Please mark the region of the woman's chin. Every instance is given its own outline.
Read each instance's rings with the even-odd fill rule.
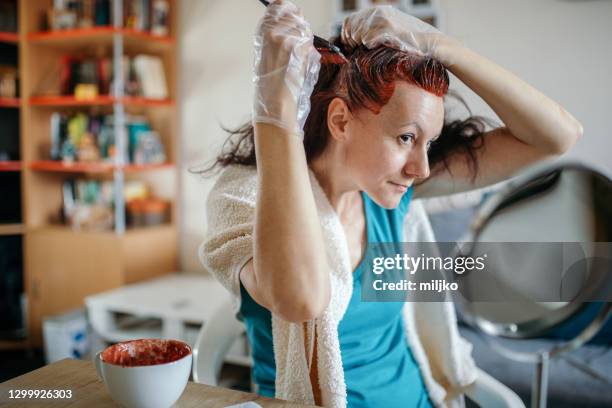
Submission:
[[[376,197],[369,196],[374,201],[381,207],[387,209],[395,209],[399,204],[403,195],[397,194],[391,194],[387,193],[382,196],[374,196]]]

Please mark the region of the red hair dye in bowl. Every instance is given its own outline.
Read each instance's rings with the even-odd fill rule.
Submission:
[[[139,339],[118,343],[113,345],[104,350],[101,354],[102,361],[109,364],[118,365],[125,367],[149,366],[170,363],[181,359],[191,354],[191,347],[185,343],[177,340],[149,339]]]

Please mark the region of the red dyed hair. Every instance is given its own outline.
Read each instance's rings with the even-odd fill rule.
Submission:
[[[396,81],[405,81],[420,87],[426,91],[441,97],[448,92],[449,78],[445,67],[437,60],[395,50],[382,46],[370,51],[364,47],[358,47],[350,51],[344,50],[348,62],[339,61],[338,58],[328,58],[324,53],[321,60],[321,71],[311,97],[311,110],[304,127],[304,141],[308,162],[321,154],[327,143],[329,132],[327,121],[327,111],[332,100],[337,97],[343,99],[351,112],[356,112],[360,109],[367,109],[376,114],[387,104],[393,94]]]
[[[346,58],[346,62],[336,54],[322,52],[320,73],[311,97],[311,110],[304,127],[304,145],[307,161],[310,162],[324,151],[330,136],[327,120],[327,113],[330,102],[337,97],[342,98],[353,113],[361,109],[368,109],[376,114],[386,105],[393,94],[396,81],[406,81],[438,96],[447,95],[449,84],[448,74],[442,63],[434,59],[422,57],[383,46],[370,50],[364,47],[357,47],[351,50],[346,50],[338,37],[334,42],[342,51]],[[429,162],[433,173],[447,166],[447,159],[452,153],[463,152],[475,178],[477,171],[477,163],[475,157],[475,151],[479,146],[486,124],[490,122],[480,117],[471,116],[463,120],[445,121],[440,135],[429,151]],[[233,164],[256,165],[253,125],[249,122],[234,130],[224,128],[230,135],[223,146],[223,150],[214,163],[206,169],[195,172],[204,173],[210,172],[217,167],[225,167]],[[459,96],[461,102],[468,108]]]

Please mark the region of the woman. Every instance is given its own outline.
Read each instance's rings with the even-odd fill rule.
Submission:
[[[449,194],[486,186],[505,179],[525,166],[566,152],[583,132],[579,123],[560,106],[507,71],[418,20],[389,7],[372,8],[349,16],[343,26],[342,37],[334,42],[343,49],[347,62],[324,52],[322,59],[312,45],[313,35],[298,9],[291,3],[279,0],[269,6],[255,36],[255,98],[252,123],[234,133],[239,137],[217,163],[227,167],[208,198],[209,234],[201,249],[202,263],[236,296],[253,350],[255,381],[263,395],[330,406],[375,407],[454,405],[460,402],[452,393],[475,380],[475,370],[465,341],[458,336],[451,306],[360,302],[361,261],[368,242],[402,241],[401,226],[411,199]],[[446,123],[443,100],[448,88],[448,69],[488,103],[506,125],[486,132],[477,118]]]

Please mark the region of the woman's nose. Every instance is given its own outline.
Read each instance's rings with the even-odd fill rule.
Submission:
[[[409,157],[404,167],[404,172],[407,176],[417,178],[429,178],[430,172],[428,157],[426,150],[422,152],[420,148],[417,152]]]

